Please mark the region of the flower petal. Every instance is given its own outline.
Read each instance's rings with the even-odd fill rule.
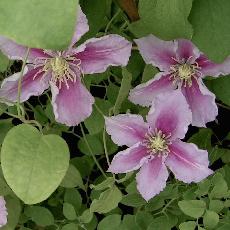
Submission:
[[[32,96],[38,96],[42,94],[49,86],[49,80],[50,76],[48,74],[47,76],[43,78],[43,73],[37,75],[35,79],[33,78],[36,74],[41,69],[39,68],[35,68],[37,69],[27,70],[22,79],[21,92],[21,94],[20,101],[23,102],[27,100]],[[18,98],[18,81],[20,77],[20,72],[16,73],[9,77],[5,79],[2,83],[0,91],[0,97],[7,100],[7,101],[16,102]]]
[[[169,71],[171,65],[175,64],[175,60],[172,59],[176,57],[176,53],[177,45],[178,44],[173,41],[167,41],[161,40],[158,38],[152,35],[148,35],[148,36],[138,39],[133,40],[137,43],[140,52],[143,58],[147,64],[151,64],[158,67],[160,70],[165,71]]]
[[[71,46],[73,46],[85,33],[89,31],[89,28],[88,21],[85,14],[83,12],[80,6],[78,6],[78,16],[75,29],[75,33],[74,34],[71,42]]]
[[[177,179],[182,181],[186,183],[197,182],[199,182],[214,172],[208,168],[209,163],[208,156],[208,152],[205,150],[198,149],[198,148],[195,144],[189,143],[185,143],[179,140],[176,140],[170,147],[169,145],[170,151],[169,155],[166,160],[166,164],[174,174]]]
[[[144,139],[148,129],[146,124],[143,119],[142,116],[138,115],[128,114],[123,114],[119,115],[110,117],[105,117],[106,130],[111,137],[114,143],[115,143],[121,146],[124,145],[131,146],[143,140]]]
[[[200,55],[201,54],[197,47],[189,40],[183,39],[178,39],[177,42],[178,42],[178,46],[177,53],[179,60],[183,59],[188,60],[186,59],[190,59],[191,62],[194,62]]]
[[[149,112],[147,116],[147,121],[152,129],[158,128],[157,129],[162,131],[165,135],[171,135],[171,139],[180,138],[184,138],[187,131],[188,127],[192,120],[192,115],[188,105],[183,95],[180,90],[174,90],[173,92],[162,94],[156,97]]]
[[[139,143],[138,143],[133,146],[127,149],[116,154],[113,159],[109,167],[108,171],[114,173],[125,173],[133,171],[138,169],[142,166],[144,162],[148,160],[148,157],[149,155],[146,148]]]
[[[6,204],[5,200],[3,196],[0,196],[0,227],[1,227],[7,224],[7,217],[8,213],[6,208]]]
[[[69,90],[64,83],[61,88],[62,89],[58,89],[58,87],[51,82],[52,102],[54,112],[56,121],[57,121],[68,126],[75,126],[86,119],[88,117],[89,117],[92,112],[92,104],[94,103],[94,99],[93,97],[88,90],[84,87],[80,81],[80,79],[78,79],[75,83],[71,82],[68,82],[69,88]]]
[[[195,80],[194,79],[191,87],[182,87],[182,92],[186,98],[187,101],[192,112],[192,125],[200,127],[206,127],[205,123],[215,120],[215,119],[218,114],[218,109],[216,104],[215,103],[215,95],[209,91],[205,85],[203,83],[201,79],[197,79],[197,81]]]
[[[2,36],[0,36],[0,49],[9,59],[18,60],[24,60],[26,56],[27,51],[27,47],[22,46],[18,44],[13,41]],[[30,62],[34,62],[36,58],[41,57],[50,57],[48,54],[44,53],[45,52],[41,49],[34,48],[30,48],[30,50],[27,61],[28,60]]]
[[[218,77],[218,76],[222,74],[223,74],[224,76],[225,72],[223,69],[223,64],[219,64],[215,63],[210,60],[203,54],[201,54],[199,58],[196,61],[199,67],[201,68],[200,71],[203,75],[203,77],[208,76]]]
[[[147,201],[151,199],[153,197],[158,194],[165,188],[167,179],[168,177],[168,172],[166,167],[161,157],[156,157],[151,160],[145,163],[141,168],[139,172],[136,177],[137,183],[137,188],[140,193],[145,200]]]
[[[83,73],[88,74],[99,73],[103,72],[110,66],[126,66],[130,57],[132,44],[128,41],[122,37],[118,35],[108,35],[100,38],[93,38],[88,40],[83,44],[76,49],[76,57],[81,60],[81,66]]]
[[[169,75],[163,75],[163,73],[157,73],[154,78],[145,83],[139,85],[134,88],[135,89],[130,90],[129,99],[129,100],[135,104],[138,104],[144,106],[150,106],[155,96],[159,95],[158,94],[167,92],[172,91],[174,87],[171,80],[170,81]]]

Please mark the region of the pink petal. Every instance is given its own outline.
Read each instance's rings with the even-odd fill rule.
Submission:
[[[105,120],[106,130],[111,137],[114,142],[115,143],[121,146],[124,145],[131,146],[141,141],[145,138],[145,134],[147,133],[147,125],[144,121],[142,117],[143,116],[138,115],[126,114],[122,114],[120,115],[109,117],[105,117]]]
[[[179,60],[183,59],[187,60],[188,59],[192,60],[194,62],[200,55],[201,54],[197,47],[189,40],[182,39],[178,39],[177,42],[178,42],[178,46],[177,53]]]
[[[171,139],[180,138],[184,138],[187,131],[188,127],[192,120],[192,115],[188,105],[183,95],[180,90],[174,90],[173,92],[162,94],[156,97],[149,112],[147,116],[147,121],[152,129],[158,128],[157,129],[162,131],[165,135],[171,135]]]
[[[151,199],[153,197],[158,194],[165,188],[167,179],[168,177],[168,172],[166,167],[161,157],[156,157],[150,161],[146,162],[145,163],[141,168],[139,172],[136,177],[137,183],[137,188],[140,193],[145,200],[147,201]]]
[[[50,76],[48,74],[47,76],[43,78],[43,74],[38,74],[36,78],[34,79],[33,79],[36,74],[40,69],[41,68],[38,68],[30,70],[29,71],[25,73],[22,79],[21,96],[19,101],[23,102],[27,100],[32,96],[37,96],[41,95],[44,91],[44,90],[48,89],[49,85],[49,80]],[[1,86],[0,93],[0,97],[1,97],[7,100],[7,101],[16,102],[18,98],[18,80],[20,77],[20,73],[16,73],[11,76],[5,79],[2,84]]]
[[[75,32],[72,39],[71,44],[72,45],[74,45],[85,33],[89,31],[89,28],[88,21],[85,14],[83,12],[80,6],[78,6],[78,16],[75,29]]]
[[[167,71],[169,70],[171,65],[175,64],[175,62],[172,58],[176,58],[176,53],[177,45],[178,44],[173,41],[167,41],[161,40],[153,35],[148,35],[148,36],[138,39],[134,40],[137,44],[140,52],[143,58],[147,64],[151,64],[155,66],[159,67],[159,69],[163,71]]]
[[[154,78],[145,83],[139,85],[134,88],[135,89],[130,90],[129,99],[129,100],[135,104],[138,104],[144,106],[150,106],[155,96],[159,95],[158,94],[167,92],[172,91],[174,87],[171,80],[170,81],[169,75],[163,75],[163,73],[157,73]]]
[[[86,42],[76,49],[76,57],[81,60],[81,66],[83,73],[88,74],[99,73],[103,72],[110,66],[126,66],[128,62],[131,52],[132,43],[128,41],[122,37],[118,35],[109,35],[98,38],[93,38],[86,41]]]
[[[194,80],[191,87],[184,87],[182,88],[182,92],[186,98],[192,112],[192,124],[195,126],[202,127],[206,127],[205,123],[215,120],[215,119],[218,114],[218,109],[215,103],[215,95],[209,91],[205,85],[203,83],[201,79],[196,80],[198,81]]]
[[[186,183],[197,182],[199,182],[214,172],[208,168],[209,163],[208,156],[208,152],[205,150],[201,150],[195,145],[191,143],[185,143],[179,140],[177,140],[168,148],[170,148],[170,152],[168,157],[166,161],[166,164],[174,174],[177,179],[182,181]]]
[[[15,43],[15,42],[2,36],[0,36],[0,49],[9,59],[18,60],[24,60],[26,56],[27,51],[27,47],[25,47]],[[29,54],[28,58],[28,62],[34,62],[36,58],[41,57],[49,57],[49,55],[45,53],[44,52],[42,49],[31,48]]]
[[[7,224],[7,215],[8,215],[6,207],[6,203],[3,196],[0,196],[0,227],[1,227]]]
[[[68,126],[75,126],[86,119],[88,117],[89,117],[92,112],[92,104],[94,103],[94,99],[93,97],[88,90],[84,87],[80,81],[81,80],[77,80],[74,84],[73,82],[68,82],[69,88],[69,90],[64,83],[61,88],[62,89],[58,89],[58,87],[52,83],[51,82],[52,102],[53,108],[55,116],[55,119],[59,122]]]
[[[133,171],[139,169],[143,164],[143,163],[147,161],[148,159],[149,154],[147,152],[146,148],[139,143],[137,143],[137,144],[127,149],[116,154],[113,159],[110,166],[109,167],[108,171],[114,173],[125,173]]]
[[[223,75],[227,75],[230,74],[230,56],[228,57],[227,57],[221,65],[221,71]]]
[[[208,76],[218,77],[219,75],[224,74],[225,71],[222,69],[223,65],[224,64],[219,64],[215,63],[208,59],[205,55],[201,54],[199,58],[195,61],[198,63],[199,67],[201,67],[200,71],[203,75],[203,77]]]

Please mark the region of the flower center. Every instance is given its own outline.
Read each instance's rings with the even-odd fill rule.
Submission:
[[[42,69],[34,76],[34,80],[36,78],[38,74],[43,73],[44,73],[42,77],[44,78],[47,74],[49,72],[51,72],[52,78],[51,76],[51,81],[56,85],[57,85],[60,90],[61,87],[63,82],[66,86],[68,90],[69,88],[69,81],[74,82],[76,82],[78,77],[76,73],[73,69],[76,69],[81,72],[81,68],[80,67],[81,63],[80,59],[78,59],[74,57],[68,56],[64,57],[61,52],[58,52],[58,55],[54,57],[50,58],[38,58],[36,61],[35,67],[42,67]]]
[[[178,71],[179,78],[182,80],[187,80],[191,79],[191,78],[194,73],[194,71],[192,67],[188,64],[181,64],[183,65],[179,66]]]
[[[167,156],[168,152],[169,154],[169,150],[168,146],[172,143],[169,141],[169,137],[172,135],[165,136],[167,135],[163,134],[161,130],[157,130],[157,129],[153,132],[151,132],[146,135],[146,138],[143,143],[147,148],[149,153],[154,155],[163,156]]]
[[[176,64],[171,66],[170,69],[170,78],[173,78],[173,83],[177,85],[180,83],[184,86],[186,87],[187,86],[191,87],[192,85],[193,78],[196,79],[203,74],[199,71],[200,68],[196,62],[192,64],[191,65],[190,61],[192,57],[191,57],[186,60],[179,60],[172,58],[178,63]]]

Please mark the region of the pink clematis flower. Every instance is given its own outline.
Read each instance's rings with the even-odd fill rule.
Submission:
[[[105,71],[108,66],[123,66],[127,65],[131,51],[132,44],[121,36],[117,35],[109,35],[98,38],[93,38],[88,40],[78,47],[73,46],[89,29],[87,18],[80,8],[75,32],[70,47],[65,51],[57,52],[48,50],[44,50],[32,48],[29,53],[28,62],[22,83],[21,102],[28,100],[30,96],[36,96],[40,95],[51,86],[53,108],[56,120],[68,126],[75,126],[87,118],[92,113],[92,105],[94,102],[94,98],[81,82],[81,77],[85,74],[101,73]],[[24,59],[27,48],[19,45],[5,38],[0,36],[0,50],[11,59]],[[0,91],[0,97],[13,102],[17,101],[17,87],[20,73],[16,73],[3,81]]]
[[[113,141],[120,146],[125,145],[130,148],[118,153],[113,159],[108,171],[115,173],[126,173],[131,171],[140,169],[136,177],[137,183],[137,188],[142,196],[147,201],[164,189],[168,176],[167,166],[172,171],[177,179],[186,183],[199,182],[208,176],[213,173],[208,167],[209,163],[207,150],[199,150],[195,144],[182,142],[180,139],[184,138],[192,118],[191,112],[185,99],[179,89],[173,92],[158,95],[153,101],[152,106],[147,117],[147,124],[140,115],[124,114],[105,118],[107,132],[110,134]]]
[[[0,196],[0,228],[5,225],[7,224],[7,214],[8,216],[7,210],[5,204],[6,206],[6,203],[4,199],[4,197]]]
[[[202,78],[206,76],[215,76],[222,75],[221,64],[216,64],[211,61],[193,45],[191,41],[182,39],[171,41],[163,41],[152,35],[135,40],[142,55],[146,63],[151,64],[159,68],[161,72],[157,74],[154,78],[145,83],[139,85],[130,91],[129,100],[136,104],[139,104],[145,106],[150,106],[154,97],[160,93],[164,93],[179,88],[182,92],[186,99],[192,112],[192,123],[194,126],[205,127],[206,123],[215,119],[218,113],[218,109],[215,103],[215,95],[209,91],[203,83]]]

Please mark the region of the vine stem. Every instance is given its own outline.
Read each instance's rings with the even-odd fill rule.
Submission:
[[[103,140],[104,150],[106,158],[106,159],[108,166],[110,165],[110,161],[109,160],[107,147],[106,142],[105,130],[105,126],[104,124],[103,133]],[[105,115],[101,110],[96,104],[96,102],[94,105],[95,107],[102,116],[105,117]]]
[[[94,161],[98,168],[101,172],[104,177],[107,178],[106,174],[105,173],[97,160],[94,154],[93,153],[93,152],[86,138],[86,136],[84,130],[82,126],[82,124],[80,124],[80,127],[83,137],[84,140]]]
[[[23,61],[23,63],[19,78],[18,83],[18,88],[17,103],[17,108],[18,116],[20,117],[22,115],[21,112],[20,101],[21,95],[22,81],[23,75],[25,68],[29,53],[30,49],[31,48],[27,48],[26,55]]]

